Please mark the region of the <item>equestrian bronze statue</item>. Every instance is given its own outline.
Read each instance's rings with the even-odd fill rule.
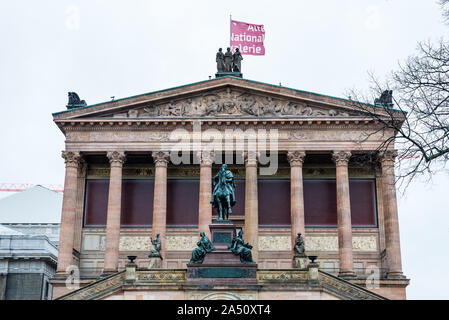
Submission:
[[[227,169],[227,165],[223,164],[220,170],[213,179],[213,190],[211,202],[213,207],[218,210],[218,220],[229,220],[229,214],[232,213],[232,206],[234,206],[236,202],[235,195],[235,187],[234,178],[231,171]]]

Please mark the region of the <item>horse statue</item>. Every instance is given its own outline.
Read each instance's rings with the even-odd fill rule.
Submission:
[[[229,220],[229,214],[232,213],[232,206],[234,206],[236,202],[235,197],[235,184],[233,176],[231,171],[227,169],[227,165],[224,163],[218,173],[214,176],[213,181],[213,190],[211,202],[213,208],[217,208],[218,212],[218,221]]]

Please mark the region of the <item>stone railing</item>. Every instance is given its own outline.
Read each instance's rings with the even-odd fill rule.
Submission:
[[[344,299],[355,300],[387,300],[387,298],[354,284],[340,278],[332,275],[320,270],[318,273],[319,284],[324,288],[324,290],[337,295]]]
[[[98,299],[106,295],[119,289],[123,286],[125,277],[125,271],[121,271],[99,280],[91,283],[81,288],[71,292],[56,299],[59,300],[93,300]]]
[[[286,284],[290,283],[299,284],[308,284],[310,279],[308,270],[279,269],[262,269],[257,271],[257,278],[258,284],[268,285],[269,284]]]
[[[126,283],[133,282],[140,285],[146,285],[148,284],[157,285],[184,284],[187,279],[187,269],[141,269],[137,268],[134,276],[129,271],[126,275]]]

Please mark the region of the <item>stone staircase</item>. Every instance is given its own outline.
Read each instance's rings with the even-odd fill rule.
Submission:
[[[120,271],[104,278],[96,280],[81,288],[59,297],[55,300],[98,300],[115,292],[121,289],[124,283],[125,279],[125,271]]]
[[[286,288],[290,287],[294,290],[302,291],[315,290],[320,290],[344,300],[386,300],[388,299],[362,287],[315,268],[309,268],[308,270],[290,269],[261,269],[257,271],[257,285],[265,290],[269,288]],[[184,290],[187,285],[191,291],[193,286],[187,284],[187,269],[143,269],[129,268],[125,271],[122,271],[101,279],[95,281],[79,289],[58,298],[57,300],[95,300],[102,299],[119,291],[126,291],[129,287],[134,291],[143,288],[148,288],[149,285],[155,290],[171,287],[180,290]],[[198,286],[197,290],[203,290]],[[209,290],[213,288],[213,283]]]

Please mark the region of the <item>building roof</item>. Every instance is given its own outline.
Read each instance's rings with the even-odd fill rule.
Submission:
[[[53,113],[54,120],[60,120],[75,119],[81,117],[96,117],[112,110],[117,110],[129,107],[135,107],[140,104],[144,104],[153,103],[159,100],[170,99],[182,95],[197,94],[201,94],[210,90],[232,86],[237,88],[256,91],[271,95],[283,96],[285,98],[292,98],[306,102],[311,102],[353,111],[360,111],[359,108],[354,109],[354,104],[373,105],[369,104],[330,96],[286,87],[269,84],[252,80],[239,78],[231,76],[227,76],[218,78],[207,80],[165,89],[99,103],[80,107]],[[379,107],[376,107],[379,113],[385,113],[385,110],[391,108]],[[396,110],[397,111],[402,114],[402,111]]]
[[[83,106],[69,110],[65,110],[53,113],[55,115],[65,113],[77,109],[83,109],[105,104],[113,102],[118,102],[124,100],[130,100],[128,99],[159,93],[172,90],[204,83],[219,81],[225,78],[233,78],[239,81],[244,81],[249,83],[260,84],[279,89],[286,89],[307,95],[318,96],[326,98],[330,98],[336,100],[354,103],[360,103],[374,106],[373,104],[357,101],[353,101],[346,98],[337,97],[319,93],[302,90],[284,86],[280,85],[270,84],[254,80],[241,78],[228,75],[223,77],[210,79],[196,82],[178,86],[164,89],[131,96],[98,103],[90,105]],[[396,110],[394,108],[381,106],[375,106],[375,107],[386,109]]]
[[[37,223],[41,224],[50,223],[60,223],[62,203],[63,195],[53,191],[39,185],[38,185],[22,192],[0,199],[0,223]]]

